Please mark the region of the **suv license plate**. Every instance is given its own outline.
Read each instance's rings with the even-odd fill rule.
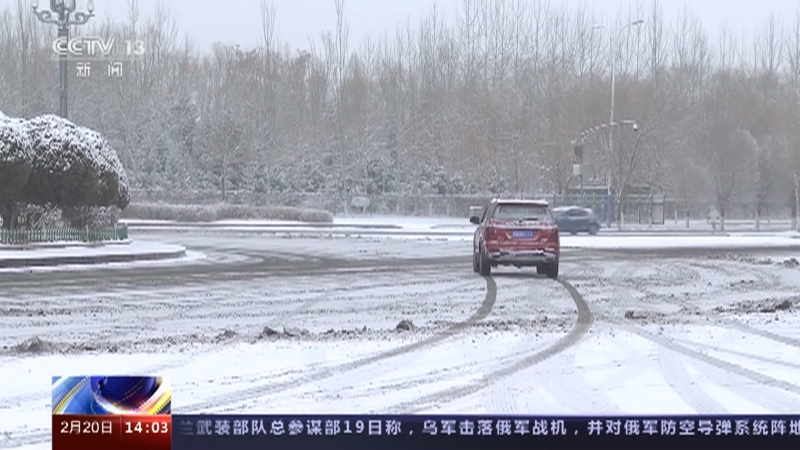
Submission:
[[[523,231],[514,231],[513,233],[513,237],[516,238],[533,238],[533,231],[530,231],[527,230]]]

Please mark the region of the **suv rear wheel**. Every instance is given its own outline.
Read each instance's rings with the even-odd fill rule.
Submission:
[[[491,267],[492,269],[491,263],[487,255],[481,250],[479,253],[479,272],[481,276],[487,276],[491,275]]]
[[[557,259],[555,262],[551,263],[546,266],[546,276],[549,278],[553,279],[557,279],[559,274],[559,262]]]
[[[478,273],[480,269],[479,253],[474,251],[473,252],[473,272]]]

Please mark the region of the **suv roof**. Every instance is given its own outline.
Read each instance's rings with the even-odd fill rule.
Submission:
[[[519,205],[531,205],[544,207],[548,207],[549,203],[545,200],[533,200],[511,199],[493,199],[491,204]]]
[[[557,211],[561,212],[563,211],[578,210],[592,212],[591,208],[582,207],[578,206],[563,206],[559,207],[553,208],[553,211]]]

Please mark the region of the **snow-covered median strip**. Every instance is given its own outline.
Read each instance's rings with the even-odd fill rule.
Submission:
[[[5,249],[0,245],[0,268],[13,268],[33,266],[43,266],[77,264],[95,264],[128,262],[137,261],[173,259],[186,257],[186,250],[184,246],[144,241],[132,241],[127,245],[105,245],[97,247],[76,246],[60,248],[38,248],[23,250]]]
[[[99,260],[91,263],[47,265],[31,266],[17,266],[10,268],[0,268],[0,273],[31,273],[54,272],[59,271],[66,272],[106,270],[120,270],[147,267],[159,267],[178,266],[208,262],[209,258],[207,254],[201,252],[189,251],[187,249],[184,256],[171,258],[166,257],[154,259],[147,258],[122,262],[103,262]],[[0,261],[0,267],[2,267],[2,261]]]
[[[129,239],[97,242],[54,241],[52,242],[38,242],[26,244],[0,244],[0,251],[20,250],[24,251],[48,249],[59,249],[83,247],[86,248],[95,248],[105,246],[121,245],[123,246],[132,244],[132,240]]]

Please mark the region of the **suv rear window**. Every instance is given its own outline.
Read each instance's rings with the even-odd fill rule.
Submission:
[[[551,219],[552,217],[548,207],[544,206],[525,204],[500,204],[496,206],[493,214],[493,218],[499,220],[544,220]]]

